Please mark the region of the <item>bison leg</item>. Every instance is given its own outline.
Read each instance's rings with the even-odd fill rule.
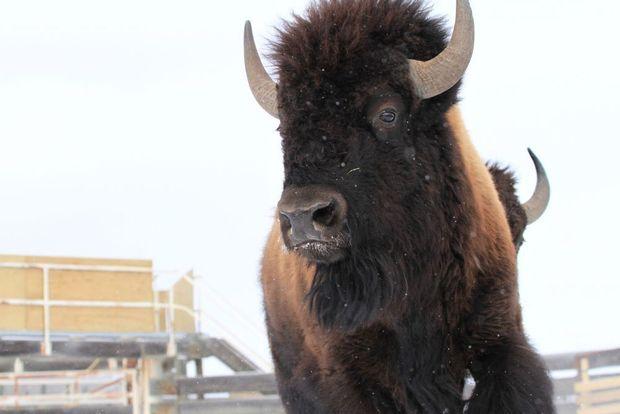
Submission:
[[[315,376],[317,371],[311,359],[304,355],[301,338],[294,334],[287,335],[282,332],[275,331],[268,321],[267,327],[270,341],[279,394],[287,414],[328,414],[319,395]]]
[[[285,409],[286,413],[291,414],[327,414],[328,412],[325,408],[321,407],[320,401],[316,398],[312,398],[307,392],[307,386],[303,386],[302,384],[296,384],[294,380],[289,380],[289,381],[282,383],[279,387],[280,396]]]
[[[476,383],[473,395],[468,404],[467,414],[551,414],[555,413],[552,397],[552,386],[544,363],[529,345],[524,337],[519,333],[518,338],[505,340],[482,351],[476,361],[472,364],[471,371]]]

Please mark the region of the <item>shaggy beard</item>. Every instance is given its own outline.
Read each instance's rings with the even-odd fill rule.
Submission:
[[[306,297],[309,309],[322,328],[349,331],[369,325],[379,317],[385,311],[386,307],[392,305],[396,297],[407,298],[408,292],[407,271],[403,262],[396,259],[397,255],[382,256],[377,254],[377,250],[370,248],[365,251],[353,252],[345,259],[333,264],[318,264],[312,285]]]
[[[381,223],[373,223],[371,228],[367,222],[350,221],[351,234],[358,236],[353,238],[345,258],[332,264],[320,263],[316,265],[316,272],[306,299],[309,311],[322,328],[348,332],[370,325],[387,313],[408,311],[413,307],[423,309],[437,296],[442,277],[453,261],[449,239],[442,236],[447,233],[442,217],[404,209],[401,214]],[[384,235],[377,239],[371,235]]]

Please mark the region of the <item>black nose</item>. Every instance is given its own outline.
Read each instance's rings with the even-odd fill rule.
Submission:
[[[346,214],[346,201],[338,192],[322,186],[308,186],[306,187],[290,187],[285,190],[279,204],[280,221],[283,235],[290,246],[295,247],[311,242],[332,242],[341,233]]]

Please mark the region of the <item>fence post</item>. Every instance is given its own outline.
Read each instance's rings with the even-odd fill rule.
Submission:
[[[50,326],[50,306],[49,302],[50,298],[49,285],[49,269],[46,265],[42,268],[43,274],[43,298],[44,328],[43,354],[47,356],[51,355],[52,349],[50,334],[51,327]]]

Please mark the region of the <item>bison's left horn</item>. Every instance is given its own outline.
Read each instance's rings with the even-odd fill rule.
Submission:
[[[470,62],[473,52],[475,35],[473,14],[468,0],[457,0],[457,6],[456,19],[452,37],[446,49],[433,59],[427,61],[409,60],[410,73],[415,93],[420,99],[428,99],[443,93],[455,85],[463,76]]]
[[[273,116],[278,118],[277,98],[277,84],[271,78],[263,66],[255,44],[250,21],[246,21],[244,32],[244,57],[246,73],[249,85],[254,96],[263,109]]]
[[[525,203],[522,206],[526,213],[528,225],[534,222],[540,218],[548,206],[550,198],[550,184],[545,170],[541,162],[531,149],[527,149],[533,162],[537,173],[537,184],[534,193],[530,199]]]

